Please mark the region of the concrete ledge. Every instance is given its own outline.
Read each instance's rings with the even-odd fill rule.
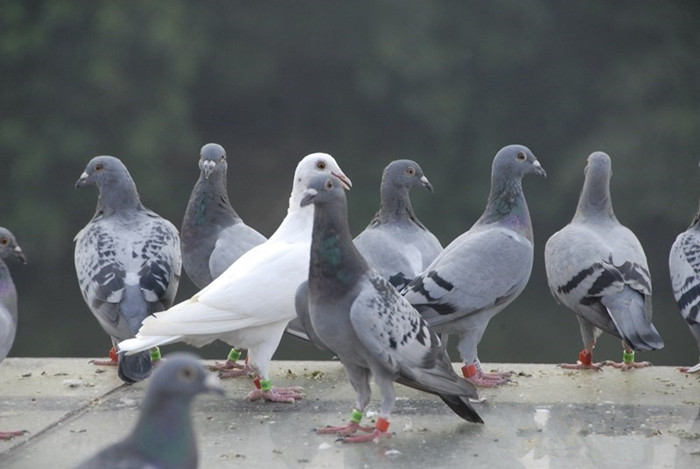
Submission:
[[[395,437],[375,444],[345,445],[334,442],[334,437],[313,434],[313,427],[346,422],[354,402],[354,394],[339,362],[275,361],[272,368],[273,383],[279,386],[304,386],[308,398],[291,405],[247,401],[243,398],[253,387],[248,379],[226,380],[227,397],[201,396],[194,402],[194,418],[200,446],[200,467],[378,468],[389,467],[411,468],[476,466],[540,468],[571,467],[624,467],[647,468],[700,467],[700,376],[682,374],[667,366],[623,372],[608,368],[603,373],[566,371],[552,365],[488,364],[487,369],[513,370],[519,373],[509,386],[479,391],[486,402],[475,404],[486,425],[469,424],[456,417],[439,399],[396,385],[398,400],[391,421]],[[10,358],[0,364],[0,430],[26,429],[30,434],[0,443],[0,466],[7,469],[16,468],[72,467],[102,447],[123,437],[134,423],[146,383],[123,385],[112,368],[91,366],[85,358],[58,359]],[[373,387],[372,411],[378,408],[379,392]]]

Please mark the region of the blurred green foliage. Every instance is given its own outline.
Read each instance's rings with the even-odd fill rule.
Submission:
[[[413,158],[420,163],[436,189],[434,194],[414,193],[415,211],[445,245],[470,226],[480,214],[488,193],[491,159],[498,149],[511,142],[529,145],[549,173],[548,180],[524,181],[536,234],[536,260],[530,284],[519,300],[494,319],[479,350],[484,361],[557,362],[574,359],[581,345],[575,318],[549,296],[541,257],[546,238],[569,221],[575,208],[587,155],[596,149],[608,152],[614,160],[613,196],[617,217],[636,232],[646,249],[654,280],[655,323],[666,340],[666,350],[642,357],[658,364],[693,364],[698,352],[673,302],[668,279],[667,254],[674,237],[687,226],[697,207],[700,127],[700,3],[673,1],[426,1],[415,0],[268,2],[170,0],[166,1],[58,1],[0,0],[0,223],[14,231],[30,260],[28,266],[11,266],[20,294],[20,325],[13,356],[100,356],[110,344],[80,298],[72,262],[74,234],[92,217],[97,193],[71,188],[89,159],[98,153],[119,156],[130,169],[145,204],[179,226],[197,171],[198,148],[212,140],[225,146],[229,156],[229,189],[233,204],[248,223],[269,236],[285,214],[293,169],[300,158],[316,150],[332,153],[355,184],[349,196],[351,227],[359,233],[378,206],[378,186],[382,168],[394,158]],[[277,358],[314,357],[315,349],[286,338]],[[599,358],[619,358],[619,343],[610,338],[600,340]],[[196,292],[183,274],[179,299]],[[226,349],[220,345],[200,352],[213,357]]]

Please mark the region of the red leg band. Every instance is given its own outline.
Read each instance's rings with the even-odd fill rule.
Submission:
[[[376,422],[375,425],[375,429],[381,432],[385,432],[388,430],[390,423],[389,421],[382,417],[379,417]]]
[[[465,378],[469,378],[475,375],[476,375],[477,371],[476,367],[473,363],[469,365],[465,365],[461,368],[463,375]]]
[[[260,390],[261,389],[260,378],[255,378],[257,379],[253,380],[253,383],[258,390]]]
[[[578,358],[582,365],[591,366],[592,364],[592,354],[585,349],[579,353],[579,358]]]
[[[118,362],[118,354],[115,348],[116,347],[112,347],[109,352],[109,358],[114,362]]]

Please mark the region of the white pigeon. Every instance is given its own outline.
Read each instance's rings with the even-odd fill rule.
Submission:
[[[669,259],[669,268],[673,292],[681,313],[700,349],[700,208],[688,229],[678,235],[670,250]],[[693,373],[700,372],[700,362],[693,367],[679,367],[680,372]]]
[[[594,152],[589,156],[585,172],[585,179],[575,215],[569,224],[550,237],[545,246],[545,266],[549,287],[555,299],[576,313],[584,345],[576,364],[562,364],[562,368],[599,370],[602,365],[609,365],[625,369],[648,366],[649,362],[634,362],[634,350],[657,350],[663,347],[663,341],[652,324],[651,279],[643,248],[632,231],[620,224],[614,214],[610,195],[611,161],[609,156],[602,152]],[[623,361],[619,363],[611,362],[593,363],[592,355],[597,339],[603,331],[622,339],[623,345]]]
[[[249,365],[257,378],[255,382],[259,389],[249,394],[247,398],[283,402],[291,402],[304,396],[298,388],[277,388],[272,386],[268,374],[269,364],[289,321],[296,316],[294,304],[296,288],[308,277],[311,235],[313,223],[313,207],[300,207],[302,195],[312,176],[322,173],[335,175],[348,189],[351,184],[332,156],[324,153],[314,153],[303,158],[296,168],[287,215],[275,233],[264,243],[255,247],[243,255],[222,274],[200,292],[191,298],[145,320],[135,339],[122,342],[118,347],[128,353],[142,351],[154,346],[183,341],[200,347],[219,338],[232,345],[248,349]]]
[[[418,309],[433,330],[439,333],[452,334],[459,336],[458,350],[464,363],[462,370],[464,376],[478,386],[490,387],[505,383],[510,373],[486,373],[482,370],[477,354],[477,347],[491,318],[518,297],[529,281],[533,260],[533,233],[529,212],[522,187],[522,178],[528,174],[547,176],[539,162],[528,148],[520,145],[510,145],[503,148],[495,155],[492,166],[490,194],[483,214],[472,227],[449,244],[426,269],[411,282],[403,293],[407,300]]]
[[[172,305],[178,287],[182,263],[178,232],[174,225],[142,205],[135,184],[126,167],[119,159],[111,156],[93,157],[76,183],[76,188],[94,184],[99,190],[96,212],[91,220],[75,237],[75,266],[81,292],[86,303],[106,333],[110,335],[113,345],[109,361],[94,363],[118,365],[119,378],[129,383],[145,379],[151,373],[151,355],[146,352],[132,357],[116,356],[115,347],[119,341],[134,337],[144,318],[153,313],[165,310]]]

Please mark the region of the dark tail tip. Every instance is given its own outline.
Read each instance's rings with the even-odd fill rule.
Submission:
[[[118,376],[127,384],[131,384],[145,379],[151,374],[152,366],[150,355],[150,350],[132,355],[126,355],[122,351],[119,355]]]
[[[469,422],[484,424],[484,421],[472,406],[467,397],[444,395],[439,395],[440,398],[460,417]]]

